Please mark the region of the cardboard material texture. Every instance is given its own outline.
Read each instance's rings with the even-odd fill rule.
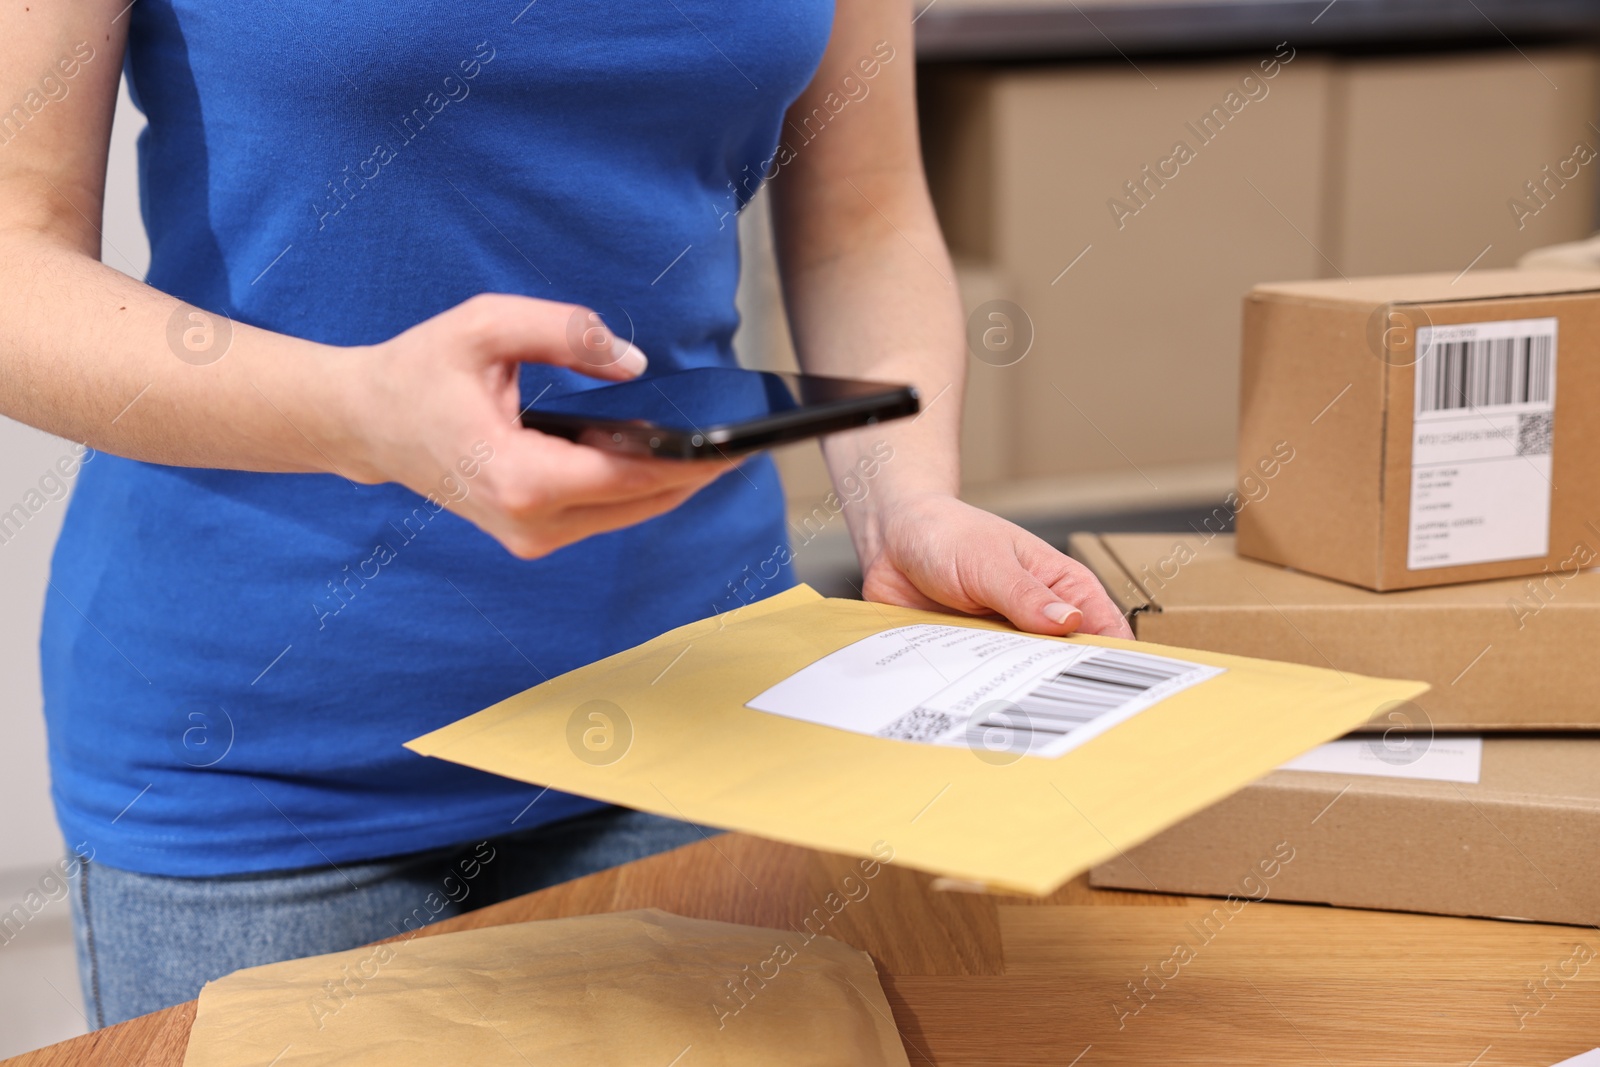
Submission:
[[[1137,636],[1146,640],[1382,676],[1405,675],[1429,682],[1433,688],[1409,709],[1417,730],[1600,730],[1600,709],[1591,662],[1600,643],[1600,571],[1526,579],[1511,579],[1380,594],[1234,555],[1231,535],[1191,534],[1076,534],[1069,551],[1093,571],[1128,616]]]
[[[1036,334],[1027,358],[1005,368],[1015,402],[963,436],[1010,454],[1003,478],[1032,479],[1084,474],[1121,475],[1140,487],[1171,485],[1161,466],[1233,458],[1240,342],[1236,300],[1262,278],[1307,278],[1509,267],[1526,250],[1591,233],[1598,167],[1574,154],[1578,143],[1600,145],[1589,123],[1600,84],[1600,60],[1586,47],[1358,58],[1318,55],[1292,41],[1223,59],[1056,64],[929,64],[918,76],[928,178],[948,241],[959,258],[990,263],[1006,290],[996,294],[1024,308]],[[995,378],[980,356],[970,361],[973,377]],[[1217,133],[1218,106],[1233,114]]]
[[[824,599],[803,585],[719,617],[678,628],[637,647],[547,682],[408,744],[411,750],[514,778],[662,814],[846,855],[883,858],[948,877],[1038,895],[1228,794],[1290,759],[1423,692],[1425,685],[1097,637],[1040,638],[1037,644],[1137,651],[1225,669],[1218,675],[1165,697],[1055,759],[1008,747],[990,749],[990,732],[954,746],[893,739],[761,711],[745,705],[826,656],[914,624],[1014,634],[1006,624],[876,604]],[[935,665],[938,650],[901,639],[884,662]],[[871,667],[841,692],[859,697],[878,677]],[[1023,722],[1009,732],[1030,745],[1033,736]]]
[[[1511,266],[1522,253],[1539,246],[1584,235],[1593,228],[1597,167],[1583,161],[1583,150],[1600,145],[1600,138],[1589,125],[1600,90],[1600,60],[1591,48],[1529,50],[1530,61],[1512,50],[1350,58],[1337,65],[1333,93],[1339,118],[1332,120],[1334,191],[1319,247],[1337,269],[1317,272],[1327,277],[1451,270],[1452,276],[1472,262],[1474,271]],[[1403,129],[1405,145],[1397,154],[1394,136]],[[1403,177],[1396,169],[1397,157],[1403,159]]]
[[[1600,836],[1600,740],[1545,737],[1503,737],[1484,741],[1481,780],[1475,784],[1280,770],[1123,855],[1094,868],[1090,881],[1097,886],[1228,897],[1325,903],[1343,906],[1592,925],[1600,921],[1600,856],[1593,844]]]
[[[1478,271],[1464,273],[1260,285],[1245,298],[1239,446],[1240,500],[1249,497],[1242,482],[1287,452],[1294,458],[1264,496],[1238,511],[1239,553],[1380,591],[1543,573],[1593,563],[1600,537],[1600,409],[1600,362],[1589,357],[1600,343],[1600,279],[1588,272]]]
[[[1024,358],[1001,366],[975,342],[989,323],[969,318],[970,373],[975,380],[1002,379],[1012,398],[1001,422],[981,432],[1002,439],[1009,451],[1006,476],[1023,480],[1077,474],[1117,474],[1140,486],[1169,484],[1154,467],[1231,457],[1236,421],[1239,295],[1263,277],[1313,277],[1323,261],[1273,208],[1274,204],[1322,243],[1318,219],[1326,188],[1329,62],[1303,51],[1285,66],[1269,46],[1253,57],[1152,65],[1087,64],[932,70],[920,85],[928,171],[942,226],[958,259],[989,263],[1006,289],[996,294],[1021,309],[1033,341]],[[1222,103],[1230,95],[1249,102],[1232,117]],[[1193,152],[1182,165],[1171,160],[1179,140]],[[1215,108],[1228,120],[1218,134]]]
[[[770,1064],[816,1067],[843,1063],[905,1067],[908,1062],[870,956],[825,936],[684,917],[648,909],[517,924],[415,938],[240,970],[203,987],[184,1062],[185,1067],[302,1067],[326,1064],[402,1067],[414,1064],[520,1063],[607,1067],[614,1064]]]

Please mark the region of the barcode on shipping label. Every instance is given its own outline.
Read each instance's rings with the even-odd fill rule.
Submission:
[[[1061,754],[1175,694],[1223,673],[1221,668],[1153,654],[1083,645],[970,627],[917,624],[875,634],[815,662],[752,699],[749,708],[894,740],[1051,757]]]
[[[1147,654],[1108,649],[1086,656],[1059,673],[1045,678],[1030,692],[1015,701],[1036,729],[1059,733],[1065,733],[1150,694],[1161,686],[1175,686],[1202,668],[1194,663]]]
[[[1408,565],[1412,570],[1541,557],[1548,554],[1555,424],[1553,419],[1557,381],[1558,322],[1555,317],[1421,327],[1417,332],[1418,359],[1415,375]]]
[[[1418,362],[1418,410],[1423,413],[1524,404],[1549,404],[1554,392],[1554,332],[1529,335],[1432,342]]]

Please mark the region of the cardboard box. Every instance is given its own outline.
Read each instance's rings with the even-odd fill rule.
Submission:
[[[1246,479],[1286,454],[1294,464],[1272,483],[1271,493],[1238,513],[1238,552],[1377,590],[1405,589],[1558,570],[1600,531],[1600,364],[1600,278],[1591,272],[1476,271],[1460,273],[1262,285],[1244,301],[1239,468]]]
[[[1578,146],[1600,149],[1600,135],[1588,125],[1600,105],[1600,65],[1592,49],[1547,48],[1523,55],[1508,48],[1487,52],[1352,58],[1337,65],[1334,92],[1336,106],[1333,192],[1322,251],[1348,276],[1436,271],[1511,267],[1521,254],[1539,246],[1583,236],[1593,229],[1599,167],[1579,162]]]
[[[1304,51],[1266,80],[1257,63],[1273,58],[1269,48],[1259,56],[1191,63],[1094,63],[1028,67],[929,69],[922,80],[923,130],[930,184],[946,236],[957,259],[989,264],[1006,289],[997,295],[1021,308],[1033,330],[1031,350],[1012,366],[972,368],[972,377],[1009,378],[1012,400],[1004,416],[1008,476],[1021,480],[1116,472],[1141,486],[1169,487],[1164,466],[1231,458],[1235,438],[1239,341],[1238,298],[1263,277],[1314,277],[1323,260],[1273,207],[1273,203],[1316,240],[1325,187],[1329,62]],[[1246,99],[1243,86],[1257,96],[1204,143],[1193,131],[1226,99]],[[1169,162],[1180,140],[1196,152],[1186,165]]]
[[[1140,640],[1334,668],[1354,673],[1428,681],[1434,688],[1402,713],[1423,730],[1600,729],[1600,706],[1592,665],[1600,640],[1600,573],[1590,571],[1379,594],[1284,568],[1235,556],[1232,537],[1203,530],[1189,534],[1075,534],[1070,553],[1092,569],[1128,616]],[[1261,485],[1271,487],[1266,501],[1295,474],[1296,457]],[[1600,562],[1600,537],[1590,530],[1591,562]],[[1228,513],[1220,508],[1214,520],[1220,529]],[[1239,514],[1240,522],[1258,504],[1247,504]],[[1387,729],[1399,720],[1375,723]]]
[[[1238,297],[1263,278],[1306,278],[1505,267],[1530,248],[1589,235],[1600,160],[1583,163],[1577,145],[1600,148],[1600,135],[1588,126],[1600,94],[1600,65],[1592,49],[1552,48],[1442,55],[1347,58],[1294,50],[1286,47],[1224,58],[1015,65],[926,64],[919,72],[919,99],[929,182],[948,241],[958,258],[987,263],[1032,322],[1035,342],[1026,358],[1006,368],[974,367],[974,375],[1015,378],[1004,424],[984,431],[1007,443],[1002,477],[1028,480],[1117,473],[1144,487],[1169,488],[1168,466],[1232,458],[1236,438],[1239,359]],[[1194,151],[1188,163],[1170,165],[1179,141]],[[1234,112],[1219,135],[1214,128],[1220,104]]]
[[[1237,898],[1228,907],[1248,898],[1325,903],[1343,906],[1592,925],[1600,921],[1600,820],[1600,739],[1486,738],[1477,784],[1280,770],[1090,872],[1095,886]]]

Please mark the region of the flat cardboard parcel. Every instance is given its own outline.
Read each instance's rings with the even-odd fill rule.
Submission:
[[[1299,771],[1278,771],[1090,872],[1093,885],[1165,892],[1326,903],[1344,906],[1593,925],[1600,919],[1600,740],[1553,737],[1501,737],[1485,739],[1480,782],[1462,783]]]
[[[1587,571],[1386,593],[1379,593],[1235,555],[1232,536],[1202,530],[1186,534],[1074,534],[1070,552],[1094,571],[1127,615],[1140,640],[1313,665],[1352,673],[1417,678],[1433,687],[1402,713],[1415,730],[1600,730],[1600,687],[1592,666],[1600,646],[1600,572]],[[1372,724],[1383,729],[1407,725],[1387,712]]]

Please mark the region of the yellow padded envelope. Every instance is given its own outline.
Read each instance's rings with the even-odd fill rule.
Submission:
[[[646,811],[847,855],[884,858],[962,881],[1040,895],[1235,791],[1287,761],[1426,691],[1425,683],[1377,679],[1310,667],[1098,637],[1038,639],[1167,656],[1222,671],[1158,701],[1059,756],[1019,755],[858,733],[745,706],[813,663],[887,631],[919,624],[1014,633],[1006,624],[855,601],[827,599],[802,586],[724,615],[681,627],[632,649],[565,674],[407,744],[420,754]]]
[[[649,909],[514,924],[414,938],[236,971],[203,987],[183,1067],[434,1067],[440,1065],[707,1067],[837,1067],[910,1067],[870,956],[824,935],[688,918]]]

